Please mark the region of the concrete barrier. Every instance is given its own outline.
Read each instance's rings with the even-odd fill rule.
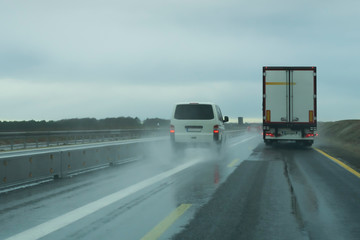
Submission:
[[[65,151],[62,152],[61,171],[61,177],[63,177],[76,172],[85,170],[97,166],[101,166],[100,160],[98,156],[98,152],[99,150],[95,148],[90,148],[92,149],[81,149],[77,150]]]
[[[135,157],[141,157],[144,153],[147,144],[153,142],[149,140],[138,141],[125,141],[116,143],[102,144],[94,144],[90,146],[69,147],[49,149],[41,151],[42,150],[31,151],[27,153],[8,153],[0,155],[0,189],[2,189],[42,179],[61,178],[65,177],[69,175],[105,166],[124,163]],[[163,141],[167,139],[159,138],[158,140],[154,139],[154,141]]]
[[[0,189],[4,186],[13,185],[19,184],[25,182],[29,182],[41,179],[49,178],[53,178],[59,176],[61,172],[61,152],[53,152],[51,153],[44,153],[28,155],[16,156],[8,157],[4,158],[0,158],[1,163],[0,170],[0,180],[1,178]]]

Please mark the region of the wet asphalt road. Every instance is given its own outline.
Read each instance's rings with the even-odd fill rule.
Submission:
[[[261,143],[253,152],[250,157],[241,164],[215,194],[210,202],[200,209],[194,218],[186,227],[184,231],[174,237],[174,239],[360,239],[360,208],[359,204],[360,194],[360,179],[339,166],[311,148],[302,148],[292,144],[280,144],[274,147],[266,147]]]
[[[152,146],[144,157],[133,162],[10,192],[0,194],[0,239],[59,239],[229,239],[360,239],[360,205],[360,179],[311,148],[299,148],[290,143],[267,148],[258,134],[246,134],[230,140],[226,151],[221,155],[201,149],[188,149],[182,155],[174,157],[170,152],[168,143]]]

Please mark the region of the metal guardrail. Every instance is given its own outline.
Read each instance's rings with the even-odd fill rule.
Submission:
[[[237,130],[226,130],[226,136],[229,138],[235,137],[242,133],[243,133],[247,130],[243,129],[239,129]]]
[[[56,146],[80,144],[89,143],[100,142],[115,141],[127,139],[133,139],[147,137],[162,136],[168,133],[167,129],[130,129],[128,130],[101,130],[79,131],[53,131],[13,132],[0,132],[0,151],[7,151],[24,149],[49,147]]]

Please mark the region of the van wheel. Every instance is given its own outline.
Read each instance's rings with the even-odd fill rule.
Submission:
[[[183,151],[184,147],[182,144],[174,142],[172,142],[171,147],[172,147],[172,151],[175,153],[179,153],[179,152]]]
[[[222,140],[214,142],[214,146],[213,144],[214,149],[218,154],[222,154],[222,153],[227,150],[224,149],[225,145],[225,142],[222,138]]]

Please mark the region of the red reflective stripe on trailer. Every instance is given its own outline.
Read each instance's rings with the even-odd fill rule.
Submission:
[[[263,67],[263,102],[262,100],[263,107],[262,105],[263,109],[262,108],[263,112],[263,122],[267,121],[265,120],[266,110],[266,78],[265,74],[266,76],[266,71],[267,67]]]
[[[315,67],[313,67],[314,74],[314,78],[313,82],[314,86],[314,113],[313,117],[314,115],[314,121],[312,122],[316,123],[317,121],[317,68]]]

